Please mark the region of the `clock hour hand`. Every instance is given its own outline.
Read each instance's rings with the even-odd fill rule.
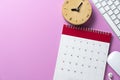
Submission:
[[[79,12],[79,9],[78,8],[74,8],[70,10],[73,11]]]
[[[78,9],[75,8],[71,9],[71,11],[78,11],[76,10]]]

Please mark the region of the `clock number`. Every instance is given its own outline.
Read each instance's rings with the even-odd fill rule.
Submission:
[[[90,5],[88,1],[87,5],[89,6]]]
[[[84,21],[84,19],[81,20]]]
[[[65,8],[63,9],[67,10],[69,9]]]
[[[89,13],[86,17],[88,18],[89,17]]]
[[[76,22],[77,24],[77,19]]]
[[[66,1],[66,4],[70,3],[68,2],[70,1]]]
[[[71,20],[72,20],[72,18],[68,19]]]

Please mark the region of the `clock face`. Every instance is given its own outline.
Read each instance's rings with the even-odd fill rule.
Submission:
[[[62,13],[66,21],[67,21],[72,24],[76,25],[80,25],[84,23],[90,18],[92,11],[91,4],[90,6],[89,0],[65,0],[65,1],[62,8]]]

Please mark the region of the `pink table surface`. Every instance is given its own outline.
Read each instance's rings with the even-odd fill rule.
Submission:
[[[53,79],[54,71],[59,45],[62,28],[63,24],[67,24],[64,20],[61,13],[61,8],[64,1],[65,0],[0,0],[0,80],[51,80]],[[104,31],[108,31],[112,33],[113,35],[110,50],[110,52],[115,51],[115,50],[120,51],[120,40],[118,40],[115,34],[114,34],[109,26],[94,6],[93,7],[93,14],[90,20],[84,25],[82,26],[86,26],[91,27],[95,29],[99,29]],[[114,75],[114,80],[120,80],[120,77],[108,66],[107,65],[106,71],[106,75],[107,75],[108,72],[112,72]],[[108,80],[106,76],[105,76],[105,80]]]

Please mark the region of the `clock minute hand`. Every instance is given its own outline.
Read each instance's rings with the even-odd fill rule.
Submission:
[[[84,4],[81,2],[77,9],[81,9],[79,8]]]

